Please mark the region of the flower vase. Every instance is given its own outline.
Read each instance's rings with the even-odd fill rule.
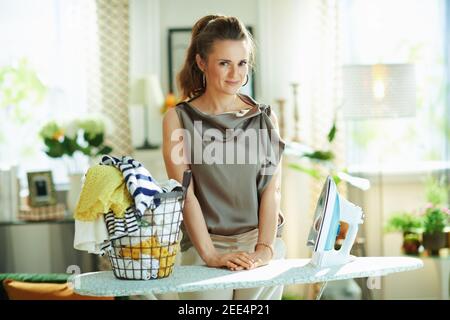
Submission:
[[[83,174],[79,173],[75,173],[73,174],[69,174],[69,189],[67,193],[67,208],[71,215],[73,215],[81,192],[82,186],[82,182]]]

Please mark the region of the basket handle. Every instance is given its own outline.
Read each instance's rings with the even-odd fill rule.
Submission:
[[[183,196],[187,195],[186,194],[191,181],[192,174],[191,170],[185,170],[183,176],[182,187],[183,185]]]

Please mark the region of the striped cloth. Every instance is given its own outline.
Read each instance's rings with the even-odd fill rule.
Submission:
[[[135,203],[135,209],[137,214],[142,217],[146,209],[150,207],[153,204],[158,207],[159,203],[159,198],[157,201],[153,201],[154,195],[164,192],[155,181],[146,168],[139,162],[128,156],[125,156],[121,159],[111,156],[106,155],[103,156],[100,164],[107,165],[112,165],[118,168],[122,173],[127,187],[130,194],[134,199]]]
[[[139,230],[139,227],[136,218],[135,214],[134,207],[130,207],[126,210],[124,218],[115,218],[114,213],[110,211],[104,215],[104,218],[108,232],[110,236],[110,240],[112,240],[125,236],[132,234]]]

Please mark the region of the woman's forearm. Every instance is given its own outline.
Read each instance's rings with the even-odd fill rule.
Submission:
[[[189,190],[185,203],[184,208],[184,212],[183,216],[184,224],[190,240],[198,252],[203,261],[206,263],[216,254],[216,251],[209,235],[203,215],[200,206],[196,197],[192,190]]]
[[[259,212],[258,237],[258,242],[267,244],[272,245],[275,239],[277,231],[278,217],[280,210],[281,195],[280,194],[280,176],[281,178],[280,167],[272,178],[269,184],[264,191],[261,200]]]

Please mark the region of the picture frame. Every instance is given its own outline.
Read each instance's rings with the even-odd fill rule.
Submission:
[[[29,205],[32,207],[36,207],[47,206],[56,204],[56,193],[52,175],[52,171],[40,171],[36,172],[28,172],[27,175],[29,194]]]
[[[180,71],[183,65],[190,42],[191,38],[192,28],[169,28],[168,31],[168,85],[169,91],[177,97],[181,97],[176,84],[177,75]],[[249,79],[247,84],[241,88],[240,92],[249,96],[255,99],[255,76],[253,67],[249,73]],[[253,29],[251,26],[247,26],[248,31],[253,35]]]

